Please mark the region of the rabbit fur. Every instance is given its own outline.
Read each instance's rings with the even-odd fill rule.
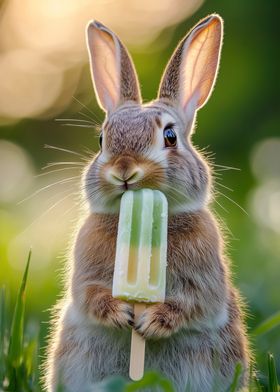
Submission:
[[[223,21],[218,15],[212,14],[201,21],[182,39],[170,60],[162,77],[157,99],[150,103],[142,105],[138,79],[132,62],[127,50],[115,34],[99,22],[90,22],[87,29],[87,40],[94,88],[99,104],[107,114],[102,127],[102,148],[86,168],[82,179],[84,194],[89,206],[89,212],[77,231],[69,265],[70,272],[64,296],[57,306],[49,343],[45,372],[45,390],[54,392],[61,381],[67,392],[102,391],[103,380],[114,375],[128,376],[131,328],[135,328],[146,340],[146,356],[145,369],[157,370],[173,382],[177,392],[189,391],[196,392],[225,391],[232,381],[237,362],[243,365],[239,388],[245,387],[250,354],[243,319],[242,301],[232,283],[221,229],[209,207],[212,192],[211,169],[205,158],[192,146],[191,137],[196,114],[209,98],[217,75],[223,34]],[[169,204],[166,301],[149,305],[134,325],[132,304],[111,297],[120,197],[126,189],[159,188],[166,196]],[[171,127],[177,138],[175,146],[166,146],[163,131]]]

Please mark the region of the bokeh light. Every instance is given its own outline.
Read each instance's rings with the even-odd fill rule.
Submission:
[[[261,181],[261,180],[271,178],[279,178],[280,174],[280,137],[268,138],[259,142],[254,148],[251,155],[251,163],[253,172],[256,178]]]
[[[20,0],[10,0],[5,3],[0,21],[1,50],[0,61],[0,83],[1,87],[0,108],[0,118],[5,123],[22,118],[51,117],[68,106],[77,88],[82,88],[79,84],[80,76],[87,59],[85,39],[85,27],[89,20],[96,19],[101,21],[121,35],[122,39],[135,47],[150,43],[164,28],[174,25],[190,15],[202,4],[202,0],[155,0],[151,2],[147,0],[79,0],[52,0],[48,1],[28,0],[24,2]]]
[[[34,178],[34,168],[30,158],[22,148],[17,145],[5,140],[0,140],[0,203],[9,203],[18,201],[21,196],[23,196],[30,187]]]
[[[252,198],[252,209],[254,216],[259,224],[264,228],[268,228],[280,234],[280,180],[276,181],[266,181],[256,188],[253,193]]]
[[[31,51],[19,49],[8,52],[0,57],[0,81],[2,93],[0,99],[0,116],[4,118],[14,118],[35,117],[45,112],[54,105],[61,92],[63,80],[63,74],[55,69],[50,63],[44,62],[42,58]]]
[[[258,181],[258,186],[251,192],[251,210],[258,224],[264,228],[268,228],[280,234],[280,138],[267,138],[257,144],[254,148],[251,155],[251,164],[253,172]]]

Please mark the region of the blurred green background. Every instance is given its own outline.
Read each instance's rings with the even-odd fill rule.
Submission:
[[[34,248],[28,285],[27,314],[30,333],[36,333],[39,327],[43,345],[49,318],[49,309],[55,302],[62,289],[63,268],[74,228],[81,212],[80,191],[80,176],[84,163],[84,155],[89,159],[98,148],[98,130],[104,116],[97,106],[92,90],[84,36],[84,28],[88,20],[93,18],[101,21],[117,32],[130,49],[138,71],[145,102],[155,97],[162,71],[178,41],[199,19],[212,12],[218,12],[225,20],[225,36],[220,71],[214,92],[206,107],[199,112],[197,130],[193,137],[195,145],[215,153],[215,164],[241,169],[232,171],[216,165],[217,172],[223,176],[217,180],[233,192],[217,184],[217,197],[212,206],[228,228],[228,252],[232,260],[234,279],[248,305],[248,321],[249,330],[280,309],[279,271],[280,237],[280,150],[279,77],[279,2],[255,0],[218,1],[186,0],[122,0],[110,1],[78,0],[47,1],[29,0],[25,2],[11,0],[0,2],[0,83],[1,87],[0,106],[0,285],[4,284],[9,289],[12,306],[29,248]],[[267,351],[273,352],[280,364],[280,348],[279,327],[252,341],[259,366],[263,370]],[[43,147],[46,145],[72,150],[78,154]]]

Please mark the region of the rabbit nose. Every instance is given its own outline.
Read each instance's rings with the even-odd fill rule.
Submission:
[[[132,184],[135,183],[140,180],[143,176],[143,171],[140,167],[136,167],[130,170],[118,170],[114,168],[110,168],[107,173],[107,180],[111,183],[115,185],[123,185],[124,183],[128,184]]]

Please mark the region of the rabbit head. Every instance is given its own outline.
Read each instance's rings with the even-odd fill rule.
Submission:
[[[114,33],[99,22],[90,22],[87,29],[87,41],[90,58],[92,77],[95,91],[99,104],[107,114],[100,135],[100,151],[87,168],[84,175],[84,185],[86,197],[93,212],[113,213],[118,211],[121,195],[128,189],[152,188],[162,190],[168,199],[170,213],[178,213],[201,209],[209,201],[211,181],[210,171],[206,162],[194,148],[191,143],[191,134],[197,111],[207,102],[216,79],[221,49],[223,25],[222,20],[218,15],[213,14],[200,21],[181,41],[171,58],[162,76],[157,99],[147,104],[142,104],[138,79],[131,59],[125,47]]]

